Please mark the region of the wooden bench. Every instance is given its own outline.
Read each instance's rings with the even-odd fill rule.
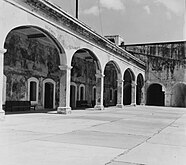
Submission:
[[[35,111],[35,106],[37,105],[31,105],[31,101],[6,101],[5,104],[4,108],[5,112],[9,112],[22,111],[29,111],[32,107]]]

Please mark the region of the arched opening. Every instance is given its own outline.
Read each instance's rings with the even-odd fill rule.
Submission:
[[[70,105],[71,109],[75,109],[76,105],[77,97],[77,85],[75,83],[71,83],[70,90]]]
[[[132,102],[132,82],[135,81],[135,77],[133,73],[130,69],[127,69],[124,74],[124,80],[123,95],[123,104],[126,105],[130,105]]]
[[[165,93],[162,87],[162,85],[158,84],[153,84],[149,86],[147,90],[147,100],[146,105],[162,106],[166,105],[165,104],[164,101],[165,103]]]
[[[96,86],[94,86],[92,90],[93,90],[92,93],[92,99],[93,97],[92,102],[92,106],[94,107],[96,103]]]
[[[172,95],[171,102],[171,106],[176,107],[186,107],[186,84],[180,83],[178,84],[176,84],[172,89]]]
[[[85,100],[85,85],[81,84],[79,87],[79,100],[81,101]]]
[[[37,78],[33,77],[32,77],[28,79],[28,100],[32,102],[30,103],[34,105],[38,104],[38,95],[39,91],[38,93],[39,87],[39,80]]]
[[[59,65],[66,63],[65,53],[63,49],[55,38],[46,31],[38,27],[32,26],[22,26],[15,28],[9,32],[6,38],[4,46],[7,50],[4,57],[4,73],[7,78],[6,85],[7,88],[6,93],[6,101],[31,101],[31,103],[37,104],[37,109],[41,108],[42,109],[49,106],[44,104],[44,98],[42,84],[42,80],[48,78],[53,80],[57,84],[54,93],[56,93],[56,105],[60,104],[59,103],[59,94],[60,76],[61,76],[60,72]],[[50,93],[51,90],[54,89],[51,84],[46,84],[46,91]],[[28,82],[31,77],[35,77],[38,81],[31,81],[28,85]],[[54,102],[52,107],[55,107]]]
[[[87,107],[91,107],[95,106],[91,103],[95,102],[95,98],[93,92],[95,92],[91,89],[96,86],[96,74],[99,69],[100,71],[100,67],[99,62],[97,58],[92,51],[91,51],[87,49],[79,49],[81,50],[77,50],[73,56],[71,64],[72,68],[71,73],[71,83],[75,83],[78,87],[77,90],[78,96],[78,100],[77,100],[74,108],[78,109],[76,108],[82,109]],[[71,94],[70,98],[73,97],[71,92]]]
[[[53,104],[54,106],[53,101],[54,86],[52,83],[46,83],[45,86],[45,98],[44,96],[45,100],[44,108],[53,108]]]
[[[142,89],[144,85],[144,80],[142,74],[140,74],[137,76],[137,80],[136,93],[136,104],[139,105],[141,104],[142,98],[143,96]]]
[[[104,97],[103,95],[104,101],[104,106],[106,107],[111,106],[115,106],[117,103],[117,94],[116,97],[114,91],[117,91],[117,87],[118,73],[117,68],[114,62],[111,61],[107,63],[105,67],[104,74]]]
[[[54,109],[55,107],[55,91],[56,85],[55,81],[54,81],[51,79],[45,79],[43,82],[43,92],[44,104],[43,102],[44,108],[49,109]]]

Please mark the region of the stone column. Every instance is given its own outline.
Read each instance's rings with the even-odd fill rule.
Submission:
[[[4,61],[4,53],[7,51],[4,49],[0,48],[0,120],[3,120],[5,117],[5,111],[4,111],[2,106],[3,104],[3,75]]]
[[[71,74],[71,68],[72,68],[71,66],[63,65],[59,67],[61,71],[60,86],[60,91],[59,106],[57,110],[57,113],[62,114],[67,114],[71,113],[70,100],[70,90]]]
[[[132,81],[132,85],[131,83],[132,87],[131,94],[131,104],[132,106],[136,106],[136,87],[137,83],[136,85],[135,81]]]
[[[121,80],[117,80],[117,105],[115,105],[119,108],[123,108],[124,107],[123,102],[123,82],[125,81]]]
[[[97,110],[102,110],[104,109],[103,102],[103,97],[104,83],[104,75],[100,73],[97,73],[96,76],[96,104],[94,108]]]
[[[170,91],[166,91],[165,94],[165,106],[170,107],[171,106],[172,92]]]

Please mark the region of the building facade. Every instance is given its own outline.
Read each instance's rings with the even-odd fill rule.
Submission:
[[[93,107],[96,109],[102,109],[106,106],[115,105],[119,107],[128,104],[134,104],[143,102],[144,95],[145,63],[118,46],[114,44],[104,37],[98,34],[86,25],[78,20],[69,15],[57,6],[45,0],[2,0],[0,3],[0,52],[0,105],[4,104],[8,101],[31,101],[31,104],[36,105],[36,109],[57,109],[58,113],[69,113],[73,109],[84,106]],[[1,115],[4,114],[3,108],[0,109]]]
[[[173,42],[153,43],[144,44],[140,44],[126,45],[122,47],[146,63],[145,89],[146,97],[146,104],[149,105],[171,106],[176,107],[186,107],[186,41],[177,41]]]

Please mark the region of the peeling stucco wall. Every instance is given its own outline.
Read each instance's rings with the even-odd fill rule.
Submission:
[[[171,88],[177,83],[184,82],[186,82],[186,51],[186,42],[182,42],[160,43],[145,44],[133,45],[125,46],[125,49],[130,52],[134,55],[142,60],[146,63],[146,91],[150,84],[157,83],[158,83],[162,84],[165,88],[165,92],[170,94],[165,97],[169,97],[165,99],[171,100],[171,93],[175,91]],[[170,100],[169,103],[171,102]]]
[[[52,45],[45,43],[38,39],[28,39],[25,35],[18,33],[14,32],[10,32],[6,40],[5,47],[7,51],[4,58],[4,73],[7,77],[7,81],[6,100],[28,100],[28,84],[27,80],[31,77],[36,77],[39,81],[39,105],[42,105],[42,95],[43,97],[42,90],[43,92],[42,85],[42,81],[47,78],[53,79],[56,83],[56,102],[58,105],[59,99],[58,95],[59,91],[59,81],[60,71],[58,67],[59,65],[59,57],[57,49]]]
[[[76,57],[76,54],[75,54],[72,60],[72,65],[71,63],[72,68],[71,73],[71,82],[74,82],[77,86],[77,96],[79,96],[79,87],[81,84],[85,85],[85,99],[90,105],[93,100],[92,95],[93,97],[93,88],[96,84],[96,76],[95,78],[96,72],[96,67],[94,63],[92,62],[87,61],[87,60],[82,58]]]

